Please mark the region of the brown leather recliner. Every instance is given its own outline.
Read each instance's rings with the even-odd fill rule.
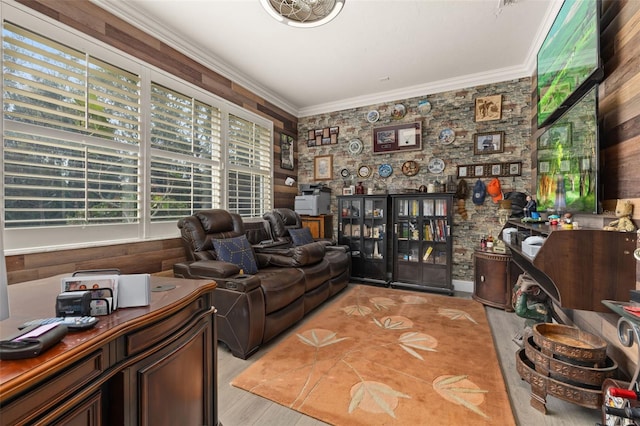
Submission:
[[[219,259],[213,244],[214,239],[228,239],[246,234],[241,216],[219,209],[197,212],[192,216],[180,219],[178,223],[188,262],[174,264],[174,273],[176,277],[214,279],[218,285],[214,293],[214,301],[217,312],[217,323],[218,339],[229,347],[234,356],[245,359],[258,350],[260,345],[270,340],[301,319],[333,294],[331,268],[325,256],[325,245],[319,242],[270,253],[255,253],[258,270],[254,275],[241,275],[239,266]]]

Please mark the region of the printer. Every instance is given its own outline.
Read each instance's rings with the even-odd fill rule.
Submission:
[[[330,207],[331,189],[322,184],[301,184],[299,188],[301,193],[301,195],[295,197],[295,206],[294,210],[301,215],[305,215],[316,216],[330,213]]]

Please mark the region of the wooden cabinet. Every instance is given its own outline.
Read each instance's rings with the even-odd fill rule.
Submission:
[[[313,238],[318,239],[333,239],[333,215],[323,215],[315,216],[301,215],[302,226],[310,229]]]
[[[352,278],[360,281],[386,285],[389,281],[388,256],[388,236],[389,198],[385,195],[360,195],[356,196],[338,196],[338,210],[339,214],[338,227],[338,244],[349,246],[352,259]]]
[[[419,290],[429,290],[453,294],[452,277],[452,212],[453,194],[445,193],[426,194],[424,193],[392,195],[393,263],[393,277],[391,286],[406,287]]]
[[[0,373],[0,417],[3,425],[33,424],[52,425],[171,425],[181,424],[217,425],[217,384],[216,373],[217,339],[213,303],[214,281],[152,277],[151,288],[166,288],[166,291],[153,292],[151,306],[119,309],[109,316],[102,316],[94,328],[80,332],[68,333],[62,341],[37,357],[23,360],[3,361]],[[0,323],[3,338],[18,331],[17,326],[30,319],[50,316],[54,300],[59,291],[60,276],[9,286],[11,316]]]
[[[496,253],[490,250],[482,249],[477,249],[474,253],[474,289],[472,298],[486,305],[504,309],[508,311],[513,311],[512,302],[512,290],[516,283],[519,276],[522,272],[516,264],[511,261],[511,256],[510,252],[504,253]]]
[[[636,288],[636,263],[633,256],[633,252],[637,244],[637,234],[584,228],[576,229],[563,229],[559,226],[551,226],[544,224],[529,224],[511,219],[504,228],[516,228],[516,233],[507,245],[511,250],[512,259],[521,269],[529,274],[551,298],[556,304],[564,308],[603,312],[610,312],[600,301],[605,300],[629,300],[629,291]],[[541,236],[546,239],[535,256],[530,256],[522,250],[522,243],[528,236]]]

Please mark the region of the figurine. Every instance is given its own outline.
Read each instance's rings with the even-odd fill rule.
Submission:
[[[529,195],[527,195],[526,198],[527,203],[526,204],[523,209],[525,217],[531,217],[531,213],[536,212],[537,212],[537,204],[535,200]]]

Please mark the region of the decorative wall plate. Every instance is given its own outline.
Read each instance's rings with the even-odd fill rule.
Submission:
[[[341,177],[346,178],[350,176],[350,171],[348,169],[344,168],[340,170],[340,173]]]
[[[406,113],[406,109],[404,105],[402,104],[396,104],[393,109],[392,112],[392,118],[395,119],[400,119],[404,117]]]
[[[441,173],[443,172],[445,168],[445,164],[443,160],[439,158],[432,158],[429,162],[427,167],[430,173],[436,174]]]
[[[379,166],[378,171],[379,175],[384,178],[386,178],[390,176],[393,172],[392,166],[389,164],[383,164]]]
[[[418,103],[418,109],[421,113],[425,114],[430,112],[432,108],[432,107],[431,103],[427,100],[420,100]]]
[[[420,168],[416,161],[410,160],[405,162],[402,166],[402,173],[407,176],[412,176],[416,175],[419,171]]]
[[[359,155],[363,150],[363,142],[359,139],[355,138],[357,139],[352,139],[348,144],[348,150],[351,155]]]
[[[379,117],[380,116],[378,111],[376,110],[372,110],[368,112],[366,117],[368,122],[371,123],[378,121]]]
[[[440,132],[439,137],[439,142],[445,145],[451,144],[455,139],[456,136],[454,131],[453,130],[449,128],[445,128]]]
[[[362,178],[368,178],[371,174],[371,169],[370,167],[366,165],[363,165],[358,168],[358,176]]]

